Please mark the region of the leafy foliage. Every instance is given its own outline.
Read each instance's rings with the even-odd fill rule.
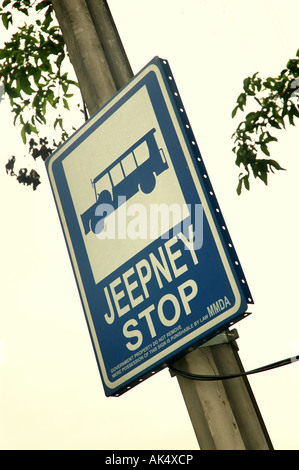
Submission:
[[[269,144],[278,140],[273,134],[274,129],[286,129],[286,124],[295,125],[295,118],[299,117],[298,99],[299,81],[299,49],[295,58],[288,61],[286,68],[281,71],[278,77],[270,77],[263,79],[256,73],[251,77],[246,78],[243,82],[243,92],[237,97],[237,104],[232,113],[233,119],[238,111],[244,112],[250,97],[258,104],[257,110],[249,112],[233,134],[234,144],[233,151],[236,155],[236,163],[238,167],[242,166],[243,171],[239,176],[239,180],[236,193],[241,194],[242,186],[249,190],[250,186],[249,179],[252,171],[254,178],[259,178],[267,185],[269,172],[276,170],[284,170],[277,161],[270,158]],[[261,159],[260,154],[263,154]]]
[[[32,186],[34,191],[40,183],[40,175],[33,169],[28,173],[28,168],[21,168],[17,175],[14,171],[14,167],[16,159],[13,155],[8,161],[5,166],[7,174],[10,174],[10,176],[14,176],[18,182],[28,186]],[[32,137],[29,142],[29,152],[35,161],[37,157],[41,157],[43,161],[53,152],[53,148],[50,148],[47,138],[40,138],[38,144]],[[53,141],[54,147],[57,145]]]
[[[66,56],[65,44],[59,28],[53,21],[54,17],[52,5],[50,0],[35,1],[29,0],[4,0],[0,9],[3,26],[7,29],[13,24],[13,11],[28,16],[33,13],[38,16],[33,24],[25,24],[19,27],[0,51],[0,76],[5,88],[5,92],[9,98],[14,120],[14,125],[19,127],[22,139],[25,145],[29,136],[40,133],[40,129],[47,123],[47,111],[50,106],[56,115],[52,122],[52,128],[59,132],[59,146],[68,136],[59,109],[70,110],[69,99],[74,96],[69,90],[74,86],[78,86],[76,82],[68,78],[68,74],[62,72],[62,66]]]

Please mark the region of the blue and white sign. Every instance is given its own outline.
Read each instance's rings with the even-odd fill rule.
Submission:
[[[196,346],[201,344],[243,317],[252,298],[209,179],[172,74],[167,61],[155,58],[47,160],[48,173],[82,301],[106,396],[119,395]]]

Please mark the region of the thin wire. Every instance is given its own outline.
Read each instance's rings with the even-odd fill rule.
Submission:
[[[246,372],[242,372],[234,374],[222,375],[203,375],[195,374],[180,370],[170,365],[170,370],[176,374],[192,380],[207,381],[215,381],[231,379],[245,376],[267,371],[293,363],[299,360],[299,355],[289,358],[255,369]]]

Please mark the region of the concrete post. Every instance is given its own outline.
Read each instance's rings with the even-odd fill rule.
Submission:
[[[177,379],[181,389],[199,445],[202,450],[269,450],[273,449],[271,442],[248,381],[247,377],[241,377],[219,381],[200,381],[188,379],[177,374]],[[238,374],[245,371],[238,355],[236,342],[231,340],[230,333],[223,333],[205,345],[196,349],[181,359],[175,362],[174,366],[176,369],[199,375],[221,375]]]

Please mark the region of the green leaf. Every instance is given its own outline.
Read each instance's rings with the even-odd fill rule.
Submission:
[[[272,160],[268,160],[268,163],[271,168],[272,166],[277,170],[281,170],[285,171],[285,169],[280,166],[280,165],[277,161],[270,159]],[[271,169],[272,171],[272,168]]]
[[[20,94],[16,88],[12,88],[10,85],[6,84],[5,85],[5,90],[9,96],[9,97],[13,99],[21,97],[20,96]]]
[[[270,156],[270,153],[268,149],[266,144],[265,143],[261,143],[260,148],[261,146],[261,149],[263,152],[264,153],[268,156]]]
[[[56,118],[55,122],[54,123],[54,128],[55,130],[58,124],[63,131],[62,119],[63,118]]]
[[[247,151],[247,147],[244,145],[238,149],[237,154],[236,162],[235,162],[237,166],[240,166],[241,162],[243,164],[245,164]]]
[[[24,126],[25,131],[27,134],[31,134],[31,126],[29,122],[27,122]]]
[[[268,176],[267,172],[260,172],[258,175],[259,178],[263,181],[266,186],[268,182],[267,180]]]
[[[244,176],[243,179],[245,188],[248,190],[250,189],[249,178],[249,174],[248,174]]]
[[[26,130],[25,125],[24,125],[21,130],[21,136],[24,144],[26,144],[27,139],[26,138]]]
[[[65,109],[70,110],[68,102],[65,98],[63,98],[63,102],[64,106]]]
[[[243,179],[240,179],[236,190],[238,195],[240,195],[242,190],[242,187]]]
[[[271,126],[278,129],[281,129],[281,127],[279,123],[274,119],[269,119],[269,121],[268,121]]]
[[[51,15],[50,15],[46,16],[46,17],[43,24],[44,29],[48,29],[49,26],[52,20]]]
[[[34,125],[30,124],[29,124],[31,132],[35,132],[34,133],[38,134],[38,131]]]
[[[0,49],[0,60],[2,60],[7,57],[7,53],[6,49]]]
[[[296,105],[292,103],[291,106],[292,111],[295,117],[296,116],[298,119],[299,117],[299,109]]]
[[[2,19],[3,24],[6,29],[8,29],[9,25],[10,22],[12,25],[12,17],[11,13],[7,12],[9,13],[4,12],[6,13],[1,13]]]
[[[268,138],[264,139],[264,141],[266,144],[270,142],[275,141],[277,142],[278,140],[277,138],[273,136],[268,132],[267,133],[267,137]]]
[[[242,190],[242,185],[244,182],[245,189],[249,191],[250,190],[249,177],[249,173],[245,175],[242,175],[244,176],[239,175],[239,182],[237,188],[237,194],[240,195]]]
[[[295,75],[297,72],[298,74],[299,66],[299,60],[297,59],[290,59],[287,64],[287,68]]]
[[[253,120],[257,117],[258,117],[259,114],[255,112],[251,112],[247,114],[246,117],[246,121],[248,121],[248,122]]]
[[[241,93],[238,98],[237,100],[237,104],[238,103],[241,110],[243,111],[243,108],[246,103],[246,95],[245,93]]]
[[[295,125],[294,120],[294,116],[292,112],[289,112],[288,116],[290,125],[296,126]]]
[[[63,82],[61,84],[64,94],[66,94],[68,90],[69,85],[67,83]]]
[[[42,104],[40,109],[41,109],[40,117],[44,120],[45,123],[46,121],[44,117],[46,114],[47,101],[45,99]],[[43,118],[41,117],[42,115],[43,117]]]
[[[250,77],[246,77],[248,78],[244,79],[243,84],[243,88],[246,93],[250,92],[249,91],[249,87],[251,83],[251,79]]]
[[[236,114],[238,109],[239,109],[239,106],[238,105],[233,109],[232,114],[232,118],[234,118]]]
[[[36,11],[42,10],[43,9],[47,7],[51,2],[47,0],[42,0],[44,1],[40,1],[36,7]]]
[[[21,89],[28,95],[31,95],[33,92],[33,88],[32,90],[30,82],[29,80],[25,74],[22,74],[19,80],[20,80],[20,85]]]
[[[52,107],[55,107],[54,98],[54,93],[50,88],[47,93],[47,99],[49,103],[50,103]]]
[[[33,74],[33,78],[36,85],[39,85],[39,83],[42,73],[40,69],[39,68],[35,68]]]

